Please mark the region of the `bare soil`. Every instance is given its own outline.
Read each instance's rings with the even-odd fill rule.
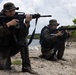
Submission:
[[[29,47],[29,53],[30,57],[29,55],[30,58],[32,69],[36,71],[36,73],[37,71],[39,75],[76,75],[76,43],[71,43],[71,45],[66,47],[65,51],[64,56],[63,55],[64,60],[52,61],[48,61],[44,59],[39,58],[39,56],[41,53],[40,46],[37,46]],[[12,67],[16,68],[9,71],[4,71],[6,70],[0,71],[0,75],[31,75],[33,74],[26,73],[22,73],[21,70],[21,65],[12,65]],[[21,60],[19,52],[18,54],[13,57],[12,56],[12,61],[17,59]]]

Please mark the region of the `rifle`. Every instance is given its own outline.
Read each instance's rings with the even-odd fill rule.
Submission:
[[[71,31],[72,30],[76,30],[76,25],[75,27],[71,27],[67,28],[67,27],[62,26],[57,29],[54,30],[57,31],[61,31],[63,34],[65,31],[66,30]],[[64,42],[65,42],[65,40],[70,36],[67,35],[66,37],[65,33],[63,37],[62,36],[59,36],[59,40],[61,39],[62,40],[62,37]],[[58,49],[57,46],[53,49],[54,51],[52,55],[53,57],[55,55]],[[54,35],[56,34],[52,34],[50,35]],[[58,41],[60,42],[61,42],[61,41]],[[63,44],[63,43],[62,42],[62,44]],[[58,45],[59,47],[59,44]],[[64,49],[63,48],[63,50],[64,50]]]
[[[26,18],[26,14],[23,12],[16,12],[16,15],[12,16],[5,16],[1,15],[3,16],[0,15],[0,19],[17,19],[22,18],[22,19]],[[46,15],[34,14],[29,14],[31,15],[33,19],[43,17],[52,17],[52,15]]]
[[[17,25],[14,27],[19,28],[21,24],[21,27],[23,27],[22,24],[23,24],[23,20],[26,18],[26,14],[23,12],[15,12],[17,13],[13,16],[6,16],[0,15],[0,19],[2,19],[5,23],[7,18],[8,21],[14,19],[18,19],[19,21]],[[32,19],[37,19],[38,21],[38,18],[43,17],[52,17],[52,15],[46,15],[34,14],[30,14],[32,17]],[[20,24],[20,25],[19,26],[19,24]]]
[[[66,28],[63,26],[62,26],[57,29],[55,30],[62,31],[68,30],[68,31],[72,30],[76,30],[76,26],[71,28],[70,26],[70,28]]]
[[[6,22],[6,18],[8,21],[14,19],[18,19],[19,21],[19,23],[14,27],[17,28],[23,27],[21,28],[25,27],[23,25],[23,21],[26,17],[26,14],[23,12],[15,12],[17,13],[13,16],[2,16],[4,15],[0,16],[0,20],[1,18],[3,22]],[[27,45],[26,45],[19,43],[17,38],[15,33],[13,29],[12,30],[13,35],[15,40],[17,44],[20,44],[19,45],[24,47],[29,45],[32,41],[33,40],[36,28],[38,18],[43,17],[52,17],[52,15],[46,15],[34,14],[30,14],[34,20],[36,17],[35,27],[31,37]]]
[[[58,28],[53,31],[57,31],[55,32],[61,31],[63,33],[66,31],[64,30],[72,31],[72,33],[75,29],[76,31],[76,26],[74,27],[67,28],[67,27],[62,26]],[[49,34],[52,35],[56,35],[54,34]]]

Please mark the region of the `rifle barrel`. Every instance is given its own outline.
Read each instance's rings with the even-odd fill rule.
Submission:
[[[76,30],[76,27],[72,28],[66,28],[66,30]]]
[[[56,30],[61,30],[59,31],[64,30],[76,30],[76,27],[72,28],[61,28]]]
[[[52,15],[40,15],[40,17],[52,17]]]

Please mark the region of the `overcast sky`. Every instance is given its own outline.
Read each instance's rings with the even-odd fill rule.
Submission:
[[[19,7],[19,11],[24,12],[27,14],[28,13],[33,14],[40,13],[42,15],[52,15],[52,17],[48,18],[39,18],[37,26],[36,33],[39,33],[41,30],[43,26],[47,25],[50,19],[57,19],[61,26],[62,25],[72,25],[73,24],[72,20],[75,18],[76,18],[76,0],[0,0],[0,11],[2,8],[4,7],[2,7],[4,3],[8,2],[12,2],[16,5],[15,6]],[[30,32],[31,34],[34,28],[34,24],[35,20],[32,20],[31,23]]]

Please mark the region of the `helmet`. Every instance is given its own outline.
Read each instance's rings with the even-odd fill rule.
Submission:
[[[13,3],[9,2],[8,2],[4,4],[3,9],[5,11],[9,11],[15,9],[13,10],[18,10],[20,8],[16,7],[15,6]]]
[[[53,19],[49,21],[49,25],[54,25],[58,26],[59,24],[56,19]]]

